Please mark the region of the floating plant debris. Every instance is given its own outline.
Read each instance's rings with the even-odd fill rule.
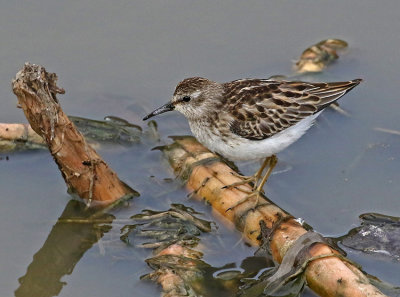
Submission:
[[[348,42],[338,39],[328,39],[320,42],[316,44],[311,46],[304,51],[298,61],[296,62],[295,67],[296,71],[301,73],[306,72],[319,72],[323,70],[326,66],[334,61],[339,58],[337,51],[346,49],[348,46]]]

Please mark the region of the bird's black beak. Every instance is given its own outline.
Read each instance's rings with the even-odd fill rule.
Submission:
[[[174,110],[175,106],[171,103],[170,102],[158,108],[143,118],[143,120],[146,120],[154,116],[170,111]]]

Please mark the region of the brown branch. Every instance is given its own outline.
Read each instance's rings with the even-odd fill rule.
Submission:
[[[217,214],[227,219],[234,224],[237,229],[241,231],[248,242],[254,245],[260,245],[260,237],[261,231],[260,222],[263,221],[268,229],[273,230],[268,239],[263,239],[268,241],[273,258],[280,263],[288,250],[296,241],[299,237],[307,232],[304,228],[287,213],[267,199],[260,199],[259,204],[253,209],[255,200],[251,199],[230,210],[229,209],[248,195],[241,190],[251,191],[251,187],[247,185],[241,186],[241,189],[222,189],[223,186],[231,184],[240,180],[227,165],[217,160],[217,156],[213,154],[193,139],[187,138],[175,138],[175,142],[171,145],[164,147],[163,151],[176,173],[187,180],[187,188],[191,191],[195,191],[195,197],[206,200]],[[306,266],[305,274],[309,287],[321,296],[384,296],[379,290],[370,284],[367,278],[362,272],[352,265],[338,257],[324,257],[314,260]],[[324,243],[318,243],[309,248],[309,259],[322,255],[329,255],[339,253]]]
[[[62,94],[66,91],[56,86],[57,78],[56,73],[48,73],[42,66],[26,63],[22,70],[17,73],[16,77],[12,82],[13,91],[18,98],[19,104],[22,108],[33,130],[44,139],[70,190],[81,198],[109,204],[127,195],[131,195],[134,191],[119,180],[115,172],[111,170],[91,146],[87,144],[84,138],[62,110],[55,94]]]

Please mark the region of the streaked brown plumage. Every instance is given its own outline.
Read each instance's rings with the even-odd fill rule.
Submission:
[[[297,123],[303,119],[320,111],[338,99],[357,85],[359,84],[360,80],[356,80],[344,82],[324,83],[312,83],[284,81],[270,81],[255,79],[251,80],[242,80],[230,82],[224,84],[226,103],[229,112],[233,114],[234,120],[231,124],[231,131],[236,134],[248,139],[255,140],[261,140],[269,137]]]

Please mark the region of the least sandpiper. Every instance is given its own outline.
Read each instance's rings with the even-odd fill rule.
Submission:
[[[232,161],[241,160],[265,159],[261,167],[253,176],[231,186],[235,186],[255,180],[252,196],[257,196],[257,200],[262,189],[277,161],[275,154],[281,151],[300,138],[311,126],[318,115],[327,107],[360,83],[361,79],[342,82],[323,82],[319,83],[296,81],[279,81],[268,79],[242,79],[224,83],[219,83],[200,77],[186,78],[177,85],[172,100],[147,115],[144,120],[168,111],[176,110],[180,112],[187,118],[192,132],[199,142],[211,150]],[[263,171],[269,165],[265,175],[261,178]]]

